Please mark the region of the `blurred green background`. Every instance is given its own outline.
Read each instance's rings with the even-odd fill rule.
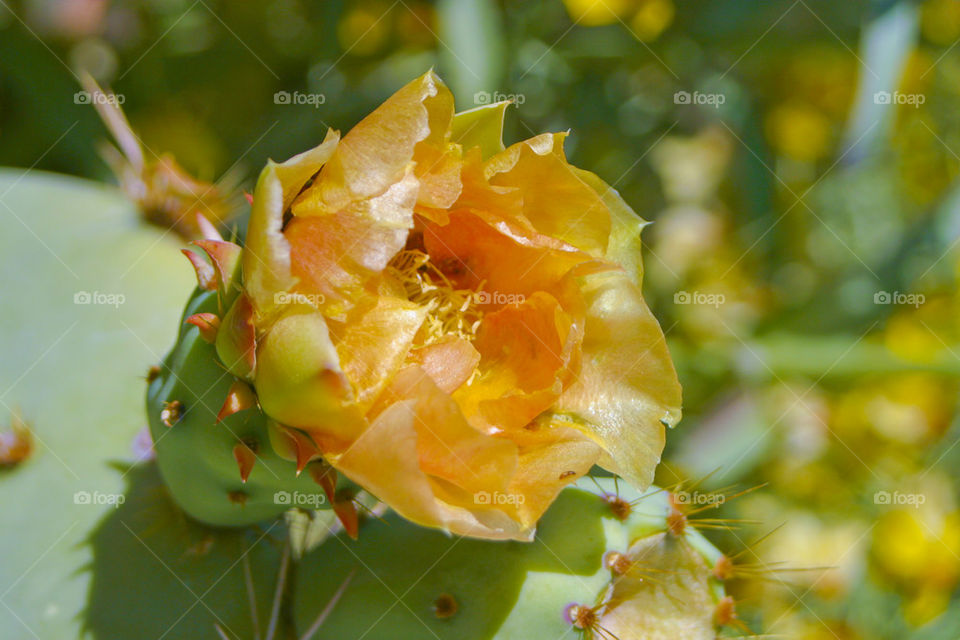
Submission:
[[[0,0],[0,165],[30,167],[113,181],[96,148],[109,134],[79,91],[78,74],[82,68],[116,91],[149,156],[170,153],[193,175],[212,182],[225,174],[242,176],[247,187],[267,158],[282,159],[319,143],[328,126],[345,131],[397,88],[433,65],[455,92],[460,109],[513,96],[505,138],[509,143],[544,131],[571,129],[568,157],[612,183],[651,225],[646,232],[646,294],[665,331],[685,388],[685,419],[669,439],[659,482],[701,481],[706,488],[767,486],[721,506],[724,517],[755,521],[720,533],[721,545],[750,563],[751,578],[736,586],[742,616],[753,632],[782,638],[960,638],[960,514],[957,504],[960,427],[956,418],[960,349],[957,284],[960,232],[960,1],[772,0],[503,0],[218,1],[214,0]]]

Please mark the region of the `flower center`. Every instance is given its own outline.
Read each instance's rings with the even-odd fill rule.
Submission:
[[[419,249],[404,249],[393,257],[386,270],[402,287],[408,300],[427,308],[427,316],[415,340],[415,347],[430,345],[451,336],[473,340],[484,314],[478,305],[478,294],[475,290],[455,288],[441,269],[432,262],[429,255]]]

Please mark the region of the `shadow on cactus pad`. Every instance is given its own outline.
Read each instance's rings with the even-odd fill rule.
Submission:
[[[88,539],[93,551],[92,576],[84,625],[89,634],[97,640],[115,640],[121,638],[162,638],[166,640],[251,639],[267,624],[281,556],[281,547],[287,533],[282,520],[259,529],[231,530],[209,528],[190,519],[172,502],[154,463],[123,469],[127,486],[124,502],[101,521]],[[245,575],[251,576],[255,603],[252,609]]]

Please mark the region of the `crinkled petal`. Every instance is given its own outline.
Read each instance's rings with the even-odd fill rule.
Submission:
[[[643,275],[641,232],[649,223],[636,214],[615,189],[593,173],[574,167],[574,172],[601,197],[611,215],[611,232],[604,257],[622,266],[632,281],[639,286]]]
[[[536,234],[536,230],[523,213],[523,192],[517,187],[492,185],[484,174],[479,148],[473,148],[466,151],[462,167],[461,178],[463,188],[459,198],[453,205],[453,209],[469,209],[475,214],[493,224],[499,221],[511,223],[532,235]],[[429,219],[445,225],[449,219],[434,215]]]
[[[336,346],[342,368],[353,387],[358,404],[366,409],[376,398],[380,392],[403,365],[415,337],[426,316],[426,308],[403,299],[381,295],[373,307],[348,324],[341,339],[337,341]]]
[[[452,393],[471,377],[479,364],[481,356],[469,340],[457,337],[450,337],[441,341],[419,348],[411,353],[411,360],[418,364],[440,389],[447,393]]]
[[[319,170],[335,150],[339,141],[339,134],[331,130],[321,145],[279,164],[270,161],[261,173],[255,190],[242,261],[244,286],[259,314],[270,314],[275,308],[274,294],[289,290],[294,284],[291,268],[290,247],[282,233],[284,212],[305,183]]]
[[[424,227],[423,237],[425,246],[431,258],[458,288],[481,289],[499,297],[515,295],[531,296],[538,291],[554,292],[568,270],[592,257],[558,241],[542,236],[531,237],[515,231],[506,223],[489,224],[479,216],[467,211],[451,212],[449,225],[427,223]]]
[[[322,295],[318,305],[328,316],[341,318],[370,290],[375,289],[373,283],[396,253],[404,247],[409,231],[413,226],[413,213],[419,185],[412,171],[412,166],[408,165],[406,175],[379,196],[354,203],[342,211],[330,214],[294,217],[283,232],[290,246],[294,274],[298,280],[298,292]]]
[[[439,147],[425,141],[417,146],[414,158],[416,165],[416,174],[420,182],[420,187],[417,205],[422,208],[444,210],[452,206],[458,199],[462,191],[461,173],[463,162],[460,145],[450,144]]]
[[[381,194],[402,177],[409,163],[413,160],[416,146],[423,141],[442,147],[449,138],[449,129],[453,114],[453,97],[434,72],[430,71],[399,90],[353,128],[343,139],[315,182],[301,197],[294,209],[295,216],[307,216],[334,213],[342,210],[352,202]]]
[[[563,143],[566,133],[541,135],[511,146],[485,162],[485,174],[493,185],[518,188],[522,194],[524,215],[538,232],[557,238],[600,258],[605,252],[611,227],[610,214],[604,201],[575,171],[567,161],[563,151]]]
[[[561,396],[555,410],[555,417],[581,429],[593,437],[606,450],[600,464],[643,489],[650,484],[664,445],[664,427],[676,425],[681,415],[681,389],[659,324],[645,304],[640,290],[622,270],[595,264],[585,266],[576,276],[587,308],[581,370],[577,379]]]
[[[503,491],[508,478],[513,474],[517,457],[516,446],[510,442],[483,435],[470,428],[447,395],[438,389],[426,374],[415,366],[398,374],[398,382],[393,390],[397,397],[412,396],[389,404],[342,455],[327,456],[330,462],[355,482],[366,488],[407,519],[422,525],[440,528],[456,534],[493,539],[530,539],[533,529],[521,527],[511,509],[504,509],[477,499],[477,491]]]
[[[531,429],[511,434],[511,439],[520,446],[520,455],[516,471],[507,490],[509,495],[524,495],[524,500],[519,506],[519,519],[526,526],[534,526],[562,489],[586,474],[599,461],[602,451],[597,443],[580,431],[560,425],[541,424]]]
[[[457,404],[433,382],[431,378],[419,367],[411,366],[400,372],[386,394],[393,402],[412,398],[417,400],[415,425],[418,435],[418,449],[421,469],[430,476],[441,479],[471,494],[480,490],[503,491],[515,469],[517,448],[515,444],[507,440],[493,438],[472,428],[465,419]],[[470,504],[475,503],[471,495]]]
[[[478,379],[460,389],[453,395],[475,427],[493,432],[521,429],[537,416],[550,408],[575,374],[579,364],[578,355],[582,332],[553,296],[539,291],[518,305],[509,305],[485,315],[473,344],[481,355]]]

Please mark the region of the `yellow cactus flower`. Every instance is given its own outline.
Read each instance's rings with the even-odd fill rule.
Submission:
[[[659,325],[645,304],[640,289],[639,234],[645,223],[599,177],[569,165],[563,151],[564,134],[543,134],[504,149],[500,137],[506,102],[455,115],[452,94],[432,71],[398,91],[342,138],[332,130],[321,145],[282,164],[268,163],[257,184],[242,263],[242,292],[223,318],[215,343],[223,363],[253,383],[262,410],[289,432],[306,436],[331,465],[414,522],[477,537],[529,539],[539,518],[562,488],[599,463],[642,488],[650,483],[664,443],[664,429],[680,419],[680,388]]]

